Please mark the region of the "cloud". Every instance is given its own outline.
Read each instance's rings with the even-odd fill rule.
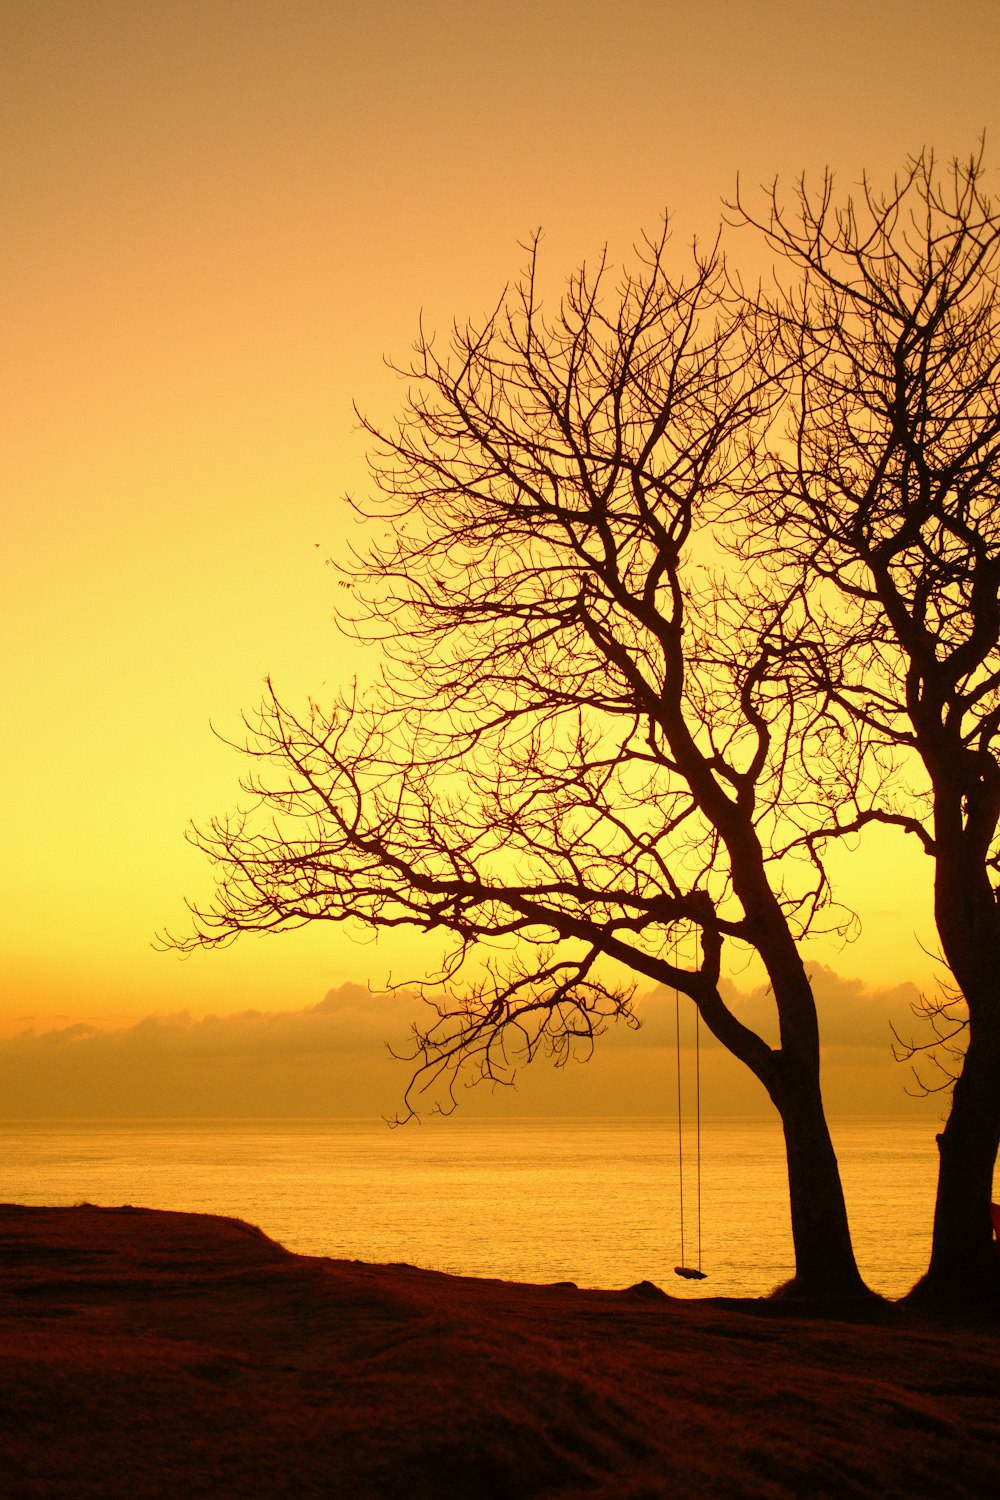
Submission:
[[[350,982],[329,993],[316,1005],[289,1012],[248,1010],[196,1018],[186,1013],[150,1015],[130,1026],[107,1028],[80,1023],[40,1030],[28,1029],[0,1041],[0,1110],[6,1117],[303,1117],[396,1114],[410,1075],[408,1063],[391,1058],[387,1044],[404,1051],[414,1021],[427,1017],[419,999],[408,991],[377,993]],[[556,1070],[542,1058],[520,1073],[516,1093],[476,1088],[462,1093],[462,1109],[469,1113],[571,1114],[665,1114],[674,1109],[674,995],[661,987],[637,998],[640,1029],[615,1024],[599,1040],[588,1064]],[[824,1043],[825,1088],[830,1105],[843,1112],[897,1111],[908,1107],[904,1089],[909,1074],[891,1059],[892,1023],[906,1036],[916,1028],[910,1008],[918,993],[911,984],[880,993],[819,967],[812,973]],[[758,1082],[702,1029],[703,1097],[706,1113],[751,1113],[770,1107]],[[774,1003],[764,987],[745,994],[730,986],[726,997],[737,1015],[773,1043],[778,1038]],[[682,997],[682,1041],[690,1068],[691,1007]]]
[[[907,1038],[920,1029],[912,1010],[920,995],[915,985],[906,982],[887,990],[870,990],[860,980],[844,978],[820,964],[808,969],[818,1011],[823,1048],[881,1049],[890,1052],[893,1039],[892,1026]],[[637,999],[636,1008],[643,1024],[633,1036],[637,1045],[675,1045],[674,991],[659,986]],[[777,1012],[770,989],[764,985],[745,993],[724,980],[723,996],[739,1019],[761,1035],[770,1045],[778,1045]],[[691,1003],[681,996],[682,1035],[691,1032]],[[702,1028],[702,1043],[710,1048],[720,1045]]]
[[[107,1028],[85,1024],[26,1030],[0,1041],[0,1109],[7,1117],[170,1117],[375,1115],[396,1110],[407,1080],[406,1064],[392,1061],[386,1043],[403,1048],[420,1004],[410,993],[373,994],[360,985],[346,984],[313,1007],[287,1012],[248,1010],[196,1018],[185,1012],[153,1014],[130,1026]]]
[[[392,1037],[403,1042],[421,1004],[408,992],[380,994],[350,982],[333,991],[315,1006],[291,1012],[247,1010],[193,1019],[189,1012],[161,1013],[147,1017],[130,1026],[108,1029],[81,1023],[39,1031],[32,1027],[0,1042],[0,1054],[27,1056],[100,1053],[115,1057],[161,1056],[236,1057],[264,1053],[271,1057],[304,1053],[327,1055],[382,1046]]]

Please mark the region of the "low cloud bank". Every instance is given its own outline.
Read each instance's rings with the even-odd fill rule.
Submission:
[[[311,1007],[289,1012],[244,1011],[195,1019],[186,1013],[152,1015],[129,1027],[105,1028],[81,1024],[23,1032],[0,1041],[0,1115],[7,1118],[294,1117],[395,1115],[411,1071],[387,1049],[404,1050],[414,1021],[426,1019],[426,1010],[411,992],[375,993],[358,984],[345,984]],[[472,1114],[666,1114],[674,1110],[674,993],[660,988],[638,998],[639,1030],[614,1025],[599,1041],[587,1065],[555,1069],[542,1058],[519,1075],[517,1090],[460,1089],[461,1109]],[[824,1087],[831,1113],[907,1113],[916,1107],[906,1092],[913,1074],[892,1059],[892,1024],[906,1038],[921,1030],[911,1011],[918,992],[908,983],[880,993],[819,967],[812,974],[824,1045]],[[702,1097],[705,1114],[754,1114],[770,1107],[759,1084],[702,1029]],[[775,1005],[764,987],[744,994],[732,987],[726,997],[743,1021],[776,1042]],[[692,1072],[693,1007],[681,996],[682,1042],[686,1075]]]
[[[893,1038],[892,1026],[906,1039],[925,1030],[912,1011],[920,996],[916,986],[906,982],[889,990],[869,991],[860,980],[844,978],[818,964],[809,970],[819,1016],[823,1048],[875,1049],[889,1051]],[[643,1021],[640,1031],[630,1033],[635,1045],[675,1045],[674,991],[658,987],[637,1001],[637,1010]],[[742,993],[734,984],[724,982],[723,996],[739,1018],[772,1045],[778,1045],[777,1013],[769,987],[763,986]],[[680,996],[682,1037],[691,1034],[693,1009],[691,1002]],[[715,1039],[702,1028],[702,1045],[717,1047]]]

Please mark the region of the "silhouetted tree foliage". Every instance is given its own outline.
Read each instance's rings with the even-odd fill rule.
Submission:
[[[731,279],[717,247],[697,255],[686,278],[667,273],[665,233],[642,247],[638,271],[610,290],[605,266],[579,272],[551,312],[541,306],[534,246],[525,278],[480,325],[457,327],[443,355],[429,337],[417,341],[402,417],[390,431],[369,423],[374,498],[359,507],[369,541],[343,573],[354,631],[378,643],[387,663],[380,689],[296,713],[270,689],[245,745],[256,806],[244,816],[218,820],[194,838],[218,867],[218,893],[181,946],[225,944],[242,932],[282,930],[317,921],[446,931],[452,942],[443,971],[428,983],[431,1020],[417,1032],[408,1108],[443,1083],[448,1108],[458,1072],[503,1084],[542,1047],[562,1060],[614,1021],[634,1024],[630,987],[638,975],[684,991],[718,1039],[759,1077],[783,1118],[798,1284],[860,1293],[839,1174],[822,1107],[816,1007],[796,942],[821,921],[837,921],[815,837],[838,808],[864,800],[855,765],[814,686],[816,643],[801,584],[725,552],[747,501],[773,474],[768,438],[788,391],[781,333]],[[740,1021],[718,989],[724,944],[755,950],[773,987],[779,1042],[773,1046]]]
[[[824,649],[807,658],[817,669],[815,687],[864,762],[866,786],[883,790],[864,812],[850,808],[834,822],[841,827],[878,819],[906,829],[934,862],[935,919],[949,976],[935,1010],[941,1065],[956,1075],[950,1113],[942,1136],[932,1258],[920,1294],[949,1299],[997,1297],[998,1262],[991,1239],[989,1207],[1000,1129],[1000,913],[997,906],[1000,689],[1000,213],[985,192],[982,152],[942,173],[929,153],[914,159],[888,194],[868,184],[838,207],[829,177],[812,196],[802,187],[790,208],[773,195],[763,218],[737,204],[738,215],[762,232],[791,278],[785,292],[769,300],[778,344],[793,372],[791,442],[775,451],[773,481],[754,496],[758,554],[775,575],[799,572]],[[953,1056],[965,1030],[964,1058]]]

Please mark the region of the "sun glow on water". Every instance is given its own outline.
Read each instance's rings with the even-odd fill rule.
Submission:
[[[706,1282],[679,1282],[672,1269],[681,1259],[676,1125],[671,1121],[448,1121],[394,1131],[368,1121],[2,1125],[5,1164],[0,1190],[7,1201],[57,1205],[84,1201],[208,1212],[246,1218],[296,1252],[372,1262],[401,1261],[455,1274],[536,1282],[568,1280],[590,1287],[622,1287],[646,1278],[677,1295],[758,1296],[791,1275],[792,1256],[781,1132],[769,1122],[702,1122],[701,1249]],[[874,1289],[892,1297],[904,1293],[927,1267],[937,1154],[928,1121],[842,1122],[835,1131],[860,1268]],[[685,1262],[697,1264],[697,1181],[692,1138],[685,1135]]]

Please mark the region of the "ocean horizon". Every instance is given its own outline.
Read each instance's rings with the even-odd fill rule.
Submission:
[[[512,1118],[489,1120],[453,1116],[395,1128],[372,1119],[288,1120],[0,1121],[0,1199],[11,1202],[57,1206],[83,1202],[202,1212],[246,1219],[295,1252],[341,1259],[410,1264],[458,1275],[541,1283],[569,1280],[586,1287],[621,1287],[646,1279],[679,1296],[760,1296],[790,1276],[793,1268],[783,1141],[777,1120],[702,1120],[700,1184],[694,1121],[684,1123],[683,1210],[677,1119]],[[933,1120],[867,1117],[832,1121],[859,1266],[873,1289],[893,1298],[906,1292],[927,1268],[937,1167]],[[674,1276],[675,1265],[702,1267],[706,1280],[691,1283]]]

